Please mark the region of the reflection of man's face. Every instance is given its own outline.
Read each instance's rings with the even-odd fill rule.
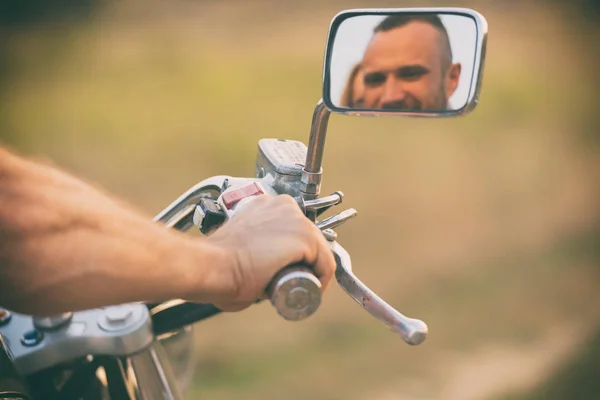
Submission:
[[[420,21],[413,21],[403,26],[376,33],[366,49],[363,60],[365,108],[415,110],[446,110],[448,106],[448,99],[455,91],[460,74],[460,64],[450,65],[450,61],[444,62],[445,50],[441,32],[430,24]]]
[[[364,84],[364,75],[361,68],[357,72],[353,82],[352,93],[352,106],[355,107],[360,108],[364,106],[364,93],[365,89]]]

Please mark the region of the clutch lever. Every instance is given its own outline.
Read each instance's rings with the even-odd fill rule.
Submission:
[[[394,332],[400,335],[405,342],[410,345],[418,345],[424,342],[428,333],[428,327],[423,321],[416,319],[406,317],[391,306],[378,296],[371,290],[353,274],[350,257],[344,248],[336,242],[331,242],[331,248],[337,261],[337,266],[335,274],[336,279],[341,288],[347,293],[370,314],[389,328]]]

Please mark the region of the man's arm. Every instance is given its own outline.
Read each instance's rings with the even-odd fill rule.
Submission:
[[[98,190],[56,169],[21,159],[0,148],[0,304],[16,311],[46,314],[140,300],[163,300],[180,296],[190,291],[190,285],[195,285],[201,293],[208,266],[217,267],[227,261],[220,250],[205,240],[195,240],[152,222],[150,218],[129,209]]]
[[[293,263],[304,262],[313,266],[325,289],[331,280],[335,267],[335,261],[319,229],[304,216],[293,199],[288,196],[260,196],[208,238],[193,238],[163,226],[95,188],[55,168],[22,159],[0,148],[0,305],[19,312],[44,315],[134,301],[160,301],[175,298],[214,303],[225,311],[237,311],[249,306],[259,297],[274,274],[283,267]]]

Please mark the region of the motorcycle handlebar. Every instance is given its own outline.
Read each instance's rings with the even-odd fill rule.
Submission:
[[[163,334],[176,331],[185,326],[190,325],[223,312],[212,304],[184,302],[151,314],[154,335],[157,337]]]
[[[320,282],[313,273],[310,268],[302,264],[297,264],[283,269],[275,276],[267,288],[266,293],[278,314],[287,320],[294,321],[298,321],[306,318],[312,315],[320,307],[322,296],[322,286]]]
[[[296,321],[304,319],[315,313],[321,303],[322,294],[320,282],[308,267],[298,264],[283,269],[275,276],[267,287],[266,294],[279,315],[287,320]],[[193,324],[223,312],[213,304],[184,302],[169,307],[161,308],[152,313],[153,332],[156,336],[175,331],[187,325]],[[162,305],[159,304],[147,305],[151,310]]]

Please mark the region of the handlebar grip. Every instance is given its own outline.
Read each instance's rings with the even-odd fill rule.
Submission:
[[[155,337],[166,333],[178,330],[187,325],[190,325],[223,312],[212,304],[196,303],[187,302],[162,310],[156,314],[152,314],[152,323]]]
[[[309,268],[301,264],[283,268],[273,279],[266,292],[272,304],[280,315],[285,319],[291,321],[297,321],[302,320],[312,315],[320,307],[322,296],[322,284]]]

